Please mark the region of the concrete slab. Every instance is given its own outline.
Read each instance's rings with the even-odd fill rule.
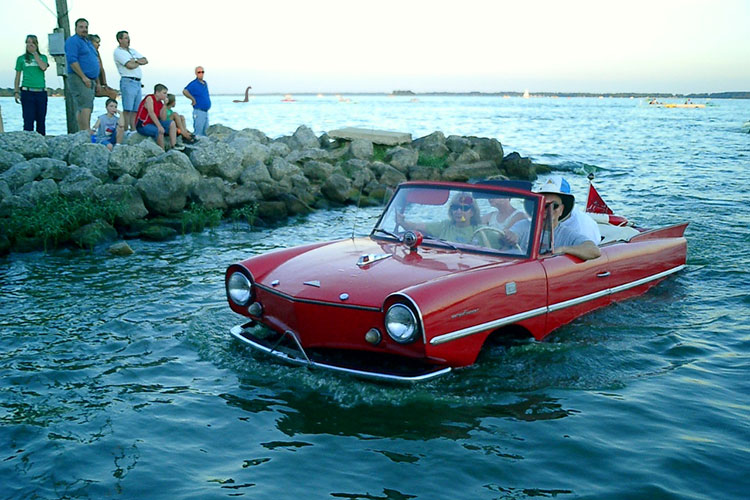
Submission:
[[[329,131],[328,135],[332,138],[349,140],[360,139],[368,140],[375,144],[390,145],[397,145],[412,142],[411,133],[405,133],[361,128],[351,127]]]

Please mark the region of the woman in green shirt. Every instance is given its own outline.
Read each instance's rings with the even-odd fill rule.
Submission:
[[[34,35],[27,35],[26,40],[26,53],[18,57],[16,63],[15,91],[14,95],[16,103],[21,103],[25,131],[33,131],[36,122],[36,131],[43,136],[47,133],[45,124],[47,108],[47,95],[44,72],[48,67],[47,57],[39,53],[38,38]]]

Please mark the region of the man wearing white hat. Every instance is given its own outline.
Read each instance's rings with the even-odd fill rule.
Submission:
[[[565,253],[587,260],[598,258],[601,254],[599,247],[588,237],[571,227],[559,224],[570,215],[575,203],[575,197],[571,194],[570,185],[561,177],[552,177],[545,182],[536,192],[544,195],[545,201],[545,207],[551,206],[552,221],[551,221],[554,237],[554,253],[558,254]]]

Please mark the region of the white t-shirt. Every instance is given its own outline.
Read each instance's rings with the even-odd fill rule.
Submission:
[[[140,79],[142,76],[141,66],[139,65],[133,69],[129,69],[124,65],[131,60],[138,59],[143,57],[139,52],[132,48],[124,49],[119,46],[114,51],[114,60],[118,71],[121,76],[131,77]]]
[[[566,220],[560,222],[559,226],[568,228],[569,229],[576,233],[580,233],[597,245],[601,242],[601,233],[597,223],[589,216],[585,213],[574,209]]]

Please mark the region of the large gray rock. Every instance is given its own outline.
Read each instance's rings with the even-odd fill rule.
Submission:
[[[459,153],[451,153],[447,160],[448,165],[463,164],[472,163],[476,162],[481,161],[481,157],[479,153],[473,149],[469,148]]]
[[[162,163],[150,167],[142,178],[137,181],[136,186],[149,212],[164,215],[172,214],[181,210],[185,207],[189,191],[197,184],[200,177],[197,171],[191,167],[190,169],[170,163]]]
[[[49,198],[58,194],[59,190],[57,183],[51,179],[45,179],[41,181],[34,181],[21,187],[18,191],[17,195],[27,198],[34,206]]]
[[[471,142],[467,138],[460,136],[452,135],[445,139],[445,144],[451,152],[458,154],[462,153],[471,147]]]
[[[229,189],[225,182],[221,179],[216,177],[202,178],[198,183],[193,190],[193,194],[202,205],[209,209],[227,209],[227,204],[224,197],[228,193]]]
[[[288,216],[286,205],[283,201],[262,201],[258,203],[257,215],[261,219],[267,221],[280,221],[286,219]]]
[[[9,186],[6,181],[2,180],[0,180],[0,201],[9,197],[12,196],[12,191],[11,191]]]
[[[260,162],[256,162],[255,164],[248,165],[243,171],[239,178],[239,182],[242,184],[247,184],[261,182],[272,182],[273,180],[267,166]]]
[[[267,200],[272,200],[277,198],[284,191],[284,187],[279,183],[275,181],[268,182],[262,181],[256,183],[257,187],[261,194],[261,198]]]
[[[384,158],[385,162],[386,162],[403,173],[407,173],[409,168],[417,164],[418,158],[418,153],[412,149],[401,147],[395,147],[388,150]]]
[[[83,199],[92,196],[95,189],[103,184],[100,178],[95,177],[89,169],[78,166],[72,165],[70,173],[58,183],[60,194],[67,198],[76,199]]]
[[[473,179],[483,179],[501,174],[495,162],[487,160],[468,164],[460,164],[451,166],[445,169],[442,173],[442,179],[449,181],[457,181],[461,182]]]
[[[0,172],[0,180],[5,180],[11,191],[16,192],[20,187],[33,181],[39,177],[42,171],[42,166],[32,160],[28,160],[14,165],[1,174]]]
[[[237,185],[231,186],[225,197],[225,201],[228,206],[232,208],[240,207],[255,203],[263,199],[263,196],[256,183],[252,182],[241,185]]]
[[[72,147],[83,144],[91,144],[91,135],[86,131],[80,131],[74,134],[57,136],[53,137],[47,137],[46,141],[48,148],[49,157],[58,160],[67,161],[68,155]]]
[[[408,178],[412,180],[441,180],[441,172],[439,168],[428,166],[418,165],[414,165],[409,167],[408,174]]]
[[[501,170],[504,171],[507,176],[514,178],[528,180],[534,180],[537,178],[536,169],[531,160],[531,159],[523,157],[517,152],[513,152],[504,157],[501,166]]]
[[[442,132],[436,131],[429,135],[415,140],[411,144],[419,150],[420,155],[435,159],[445,158],[450,152],[445,143],[446,141],[444,134]]]
[[[316,149],[321,146],[317,137],[311,129],[304,125],[300,125],[292,136],[292,147],[295,149]]]
[[[315,197],[312,186],[307,178],[301,174],[297,174],[290,177],[289,181],[291,185],[289,192],[291,194],[299,201],[307,205],[314,203]],[[295,209],[295,210],[288,210],[294,214],[303,213]],[[286,207],[289,209],[289,205]]]
[[[95,188],[93,195],[99,202],[110,202],[119,204],[120,208],[116,217],[116,223],[123,225],[127,225],[145,217],[148,213],[140,193],[134,186],[122,184],[106,184]]]
[[[201,173],[208,176],[219,176],[231,182],[237,181],[243,169],[242,162],[242,158],[239,152],[225,143],[212,141],[205,146],[193,150],[190,154],[190,159],[194,167]]]
[[[400,171],[393,167],[389,166],[383,170],[383,172],[380,177],[379,182],[385,185],[390,187],[394,187],[403,182],[407,180],[406,176]]]
[[[109,224],[100,220],[98,220],[77,229],[71,234],[71,240],[80,247],[90,249],[95,247],[102,243],[112,241],[117,238],[117,231]]]
[[[263,145],[267,145],[270,141],[267,135],[263,132],[257,129],[245,128],[235,133],[234,138],[242,137],[246,137],[251,139]]]
[[[71,168],[65,161],[49,158],[36,158],[29,161],[41,166],[42,170],[40,176],[43,179],[51,179],[58,182],[67,176],[71,172]]]
[[[498,165],[503,161],[503,149],[501,144],[497,139],[474,137],[468,137],[467,139],[472,143],[472,149],[478,153],[482,161],[491,161]]]
[[[39,157],[46,157],[50,153],[44,136],[32,131],[12,131],[14,132],[0,133],[0,149],[11,152],[15,152],[22,155],[27,159]]]
[[[302,174],[302,170],[297,166],[281,158],[275,158],[268,169],[271,176],[274,180],[279,181],[285,178],[293,175]]]
[[[109,175],[116,179],[126,174],[136,178],[140,176],[144,164],[148,157],[147,153],[143,148],[122,144],[118,144],[112,151],[109,157],[108,166]]]
[[[286,144],[279,141],[275,141],[268,144],[269,149],[272,157],[285,157],[290,154],[291,148]]]
[[[233,137],[236,132],[235,130],[231,128],[221,124],[213,124],[215,125],[210,125],[206,131],[206,135],[214,139],[221,141],[225,141]]]
[[[321,187],[321,193],[328,199],[337,203],[345,203],[349,198],[351,187],[351,183],[349,179],[343,175],[334,172]]]
[[[374,152],[373,142],[363,139],[355,139],[351,142],[350,149],[350,153],[352,157],[357,159],[368,160],[372,159]]]
[[[291,151],[285,158],[285,160],[291,163],[302,163],[313,160],[320,160],[324,161],[329,159],[329,153],[321,149],[301,149]]]
[[[305,163],[303,167],[303,172],[306,177],[312,181],[317,182],[323,182],[333,173],[334,167],[328,163],[312,160]]]
[[[236,136],[229,145],[236,149],[241,156],[241,162],[244,167],[258,162],[265,163],[268,161],[271,156],[271,152],[268,146],[262,144],[253,139],[243,136]]]
[[[18,163],[25,161],[25,157],[21,154],[17,152],[7,151],[0,149],[0,173],[5,171],[12,166]]]
[[[131,139],[125,142],[131,145],[136,145],[143,150],[148,158],[159,156],[164,154],[164,150],[157,144],[153,138],[141,135],[136,133],[131,135]],[[140,140],[137,138],[141,138]]]
[[[89,169],[96,177],[104,181],[108,179],[109,175],[108,170],[108,163],[111,152],[104,146],[100,144],[87,143],[74,146],[70,149],[67,159],[68,163]]]

